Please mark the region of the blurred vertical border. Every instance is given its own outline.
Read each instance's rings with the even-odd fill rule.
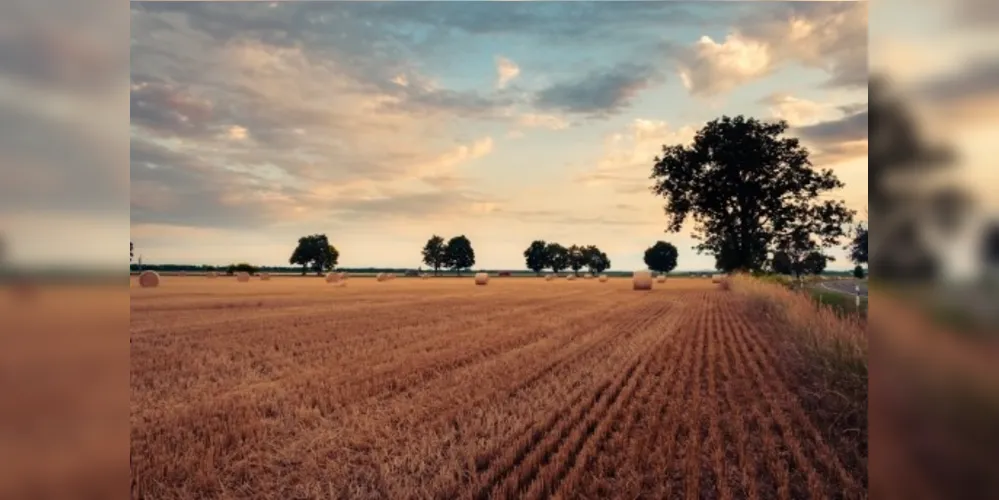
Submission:
[[[999,17],[999,4],[992,0],[881,0],[870,3],[869,173],[871,242],[869,334],[871,338],[869,421],[871,438],[869,472],[872,498],[980,499],[999,498],[999,168]]]
[[[129,410],[128,291],[123,249],[129,228],[128,113],[128,7],[120,1],[16,0],[0,3],[0,498],[126,498],[128,494]]]

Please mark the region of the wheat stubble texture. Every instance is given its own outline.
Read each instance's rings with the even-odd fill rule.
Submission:
[[[633,292],[630,279],[547,282],[543,279],[497,279],[480,288],[470,279],[402,279],[387,283],[357,278],[349,288],[330,288],[322,279],[276,277],[268,283],[169,277],[157,289],[131,289],[131,413],[132,497],[149,499],[228,498],[306,499],[311,498],[531,498],[862,498],[866,493],[862,477],[828,444],[795,395],[793,378],[768,340],[768,327],[749,322],[737,300],[706,280],[676,279],[649,292]]]

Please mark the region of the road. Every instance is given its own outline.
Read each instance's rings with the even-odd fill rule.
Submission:
[[[858,295],[862,297],[868,297],[868,292],[867,283],[865,282],[854,280],[835,280],[833,281],[822,282],[818,285],[824,289],[846,294],[853,296]],[[856,290],[855,286],[859,286],[859,294]]]

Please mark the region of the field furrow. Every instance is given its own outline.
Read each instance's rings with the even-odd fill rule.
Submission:
[[[478,288],[466,280],[370,282],[352,279],[350,287],[333,289],[319,281],[282,278],[271,283],[223,284],[213,292],[211,281],[141,295],[132,303],[131,460],[133,499],[377,499],[420,498],[461,499],[678,498],[733,499],[859,498],[867,484],[825,440],[798,397],[794,370],[735,295],[703,285],[673,281],[648,293],[634,293],[627,282],[503,280]]]

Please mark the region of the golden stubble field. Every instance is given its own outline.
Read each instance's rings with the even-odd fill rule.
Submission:
[[[866,496],[866,459],[857,451],[831,442],[797,397],[796,380],[771,341],[770,325],[753,322],[746,304],[704,279],[673,279],[649,292],[634,292],[626,279],[545,282],[534,278],[497,278],[482,288],[466,278],[374,280],[354,278],[342,289],[313,278],[282,277],[246,283],[193,277],[165,277],[159,289],[131,288],[131,442],[133,498],[387,498],[857,498]]]

